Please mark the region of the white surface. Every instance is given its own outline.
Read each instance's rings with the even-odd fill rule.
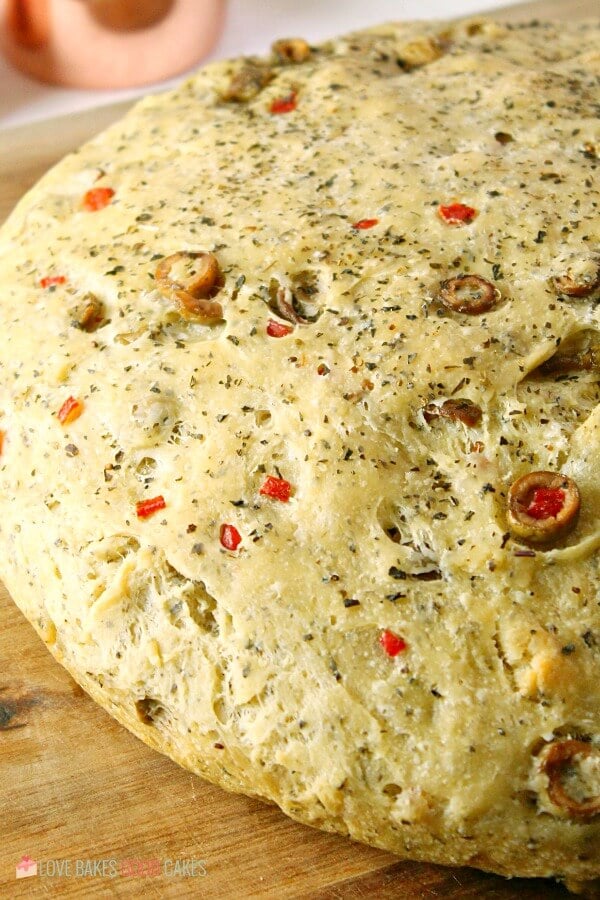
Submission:
[[[218,44],[208,59],[218,59],[248,53],[266,53],[273,38],[285,36],[302,36],[314,42],[350,30],[393,19],[442,18],[471,14],[508,5],[511,0],[229,0],[225,27]],[[66,89],[45,85],[32,80],[13,69],[0,55],[0,130],[34,121],[138,96],[158,86],[126,91],[97,91]],[[181,77],[162,84],[176,84]]]

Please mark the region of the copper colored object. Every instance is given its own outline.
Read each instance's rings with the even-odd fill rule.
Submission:
[[[191,68],[211,50],[221,31],[225,0],[4,0],[4,4],[0,1],[3,16],[0,28],[0,47],[12,63],[26,73],[42,81],[86,88],[116,88],[142,85],[162,80]]]

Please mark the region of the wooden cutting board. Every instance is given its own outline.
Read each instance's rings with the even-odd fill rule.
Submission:
[[[155,897],[307,897],[325,900],[366,897],[425,898],[566,898],[564,888],[534,880],[507,880],[468,869],[451,869],[399,860],[389,854],[290,822],[277,808],[214,788],[146,747],[98,708],[52,658],[0,584],[0,897],[26,896],[139,897],[144,891]],[[0,222],[20,196],[56,160],[122,114],[127,103],[48,122],[43,122],[0,134]],[[599,16],[600,0],[546,0],[514,6],[502,13],[504,19]],[[38,876],[15,880],[15,866],[25,854],[38,863]]]

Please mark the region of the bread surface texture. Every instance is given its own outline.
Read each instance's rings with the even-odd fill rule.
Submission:
[[[212,64],[173,92],[145,99],[118,123],[58,164],[24,197],[0,232],[0,519],[1,573],[12,596],[55,655],[94,699],[149,745],[222,787],[274,801],[291,817],[415,859],[470,865],[505,874],[592,879],[600,872],[600,683],[600,412],[598,116],[600,22],[505,24],[393,23],[310,47],[300,40],[277,44],[271,56]],[[531,472],[556,473],[578,486],[581,507],[565,532],[539,532],[561,487],[526,497],[529,533],[509,517],[510,486]]]

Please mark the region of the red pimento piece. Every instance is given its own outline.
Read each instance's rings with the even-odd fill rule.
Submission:
[[[85,211],[92,212],[101,210],[107,206],[116,192],[111,187],[97,187],[89,190],[84,194],[82,204]]]
[[[269,320],[266,330],[268,335],[272,337],[279,338],[286,336],[293,331],[293,327],[280,323],[274,320]]]
[[[81,416],[84,408],[84,402],[70,395],[62,405],[58,413],[58,419],[63,426],[71,423]]]
[[[238,547],[242,540],[242,538],[239,532],[235,526],[228,524],[222,524],[220,528],[220,542],[223,547],[228,550],[233,551],[237,550]]]
[[[390,657],[394,657],[406,649],[407,645],[403,639],[392,632],[388,630],[383,630],[379,636],[379,643],[385,652]]]
[[[52,286],[64,284],[67,280],[65,276],[46,276],[41,279],[39,284],[41,288],[47,288]]]
[[[552,517],[556,517],[563,507],[565,499],[565,493],[563,489],[544,488],[542,487],[535,490],[531,501],[526,511],[529,516],[536,519],[546,519]]]
[[[153,498],[142,501],[136,502],[136,511],[138,518],[144,519],[165,508],[166,504],[163,495],[159,495]]]
[[[351,228],[358,230],[362,230],[369,229],[373,227],[379,223],[379,219],[375,218],[366,219],[362,219],[352,224]]]
[[[2,454],[5,436],[5,432],[4,431],[0,431],[0,455]]]
[[[268,476],[260,489],[260,494],[276,499],[282,502],[288,502],[291,495],[291,484],[284,479],[278,478],[274,476]]]
[[[462,203],[455,203],[448,205],[439,205],[438,212],[443,221],[450,225],[455,225],[468,224],[474,219],[477,214],[477,210]]]
[[[274,99],[271,103],[269,109],[272,114],[277,114],[288,113],[295,110],[297,107],[297,95],[295,91],[292,91],[289,95]]]

